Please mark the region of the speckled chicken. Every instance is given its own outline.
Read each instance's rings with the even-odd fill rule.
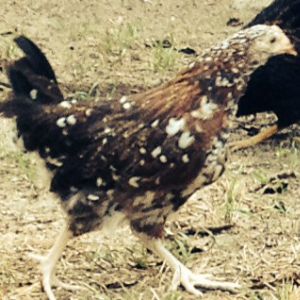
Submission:
[[[261,142],[277,133],[281,129],[295,123],[300,120],[300,57],[287,54],[283,54],[274,57],[269,60],[266,65],[261,67],[252,74],[250,81],[244,96],[240,98],[237,114],[237,116],[242,116],[264,112],[272,112],[276,114],[277,118],[276,124],[262,131],[258,134],[248,139],[232,143],[232,149],[237,150],[251,146]],[[246,27],[249,27],[260,24],[277,24],[284,31],[294,44],[295,49],[299,52],[300,48],[300,0],[275,0],[249,23]]]
[[[127,222],[144,244],[166,262],[174,270],[173,289],[182,284],[186,290],[196,295],[201,295],[199,288],[235,291],[239,284],[212,280],[203,275],[195,274],[175,258],[163,245],[164,226],[168,217],[176,212],[196,190],[215,181],[223,173],[226,157],[225,145],[227,140],[230,119],[235,113],[238,100],[245,90],[250,74],[275,54],[295,52],[289,40],[278,27],[261,25],[242,31],[203,53],[199,60],[177,75],[173,80],[142,94],[125,95],[118,99],[93,103],[64,100],[58,86],[52,69],[44,56],[32,42],[24,37],[17,38],[16,42],[26,56],[11,64],[8,73],[15,95],[0,105],[0,112],[9,117],[16,116],[17,128],[27,150],[38,151],[52,173],[51,190],[59,196],[68,217],[65,227],[47,256],[41,259],[44,289],[49,299],[55,299],[52,286],[57,283],[54,272],[55,266],[69,238],[94,230],[117,225]]]

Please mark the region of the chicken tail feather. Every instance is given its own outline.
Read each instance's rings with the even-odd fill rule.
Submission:
[[[56,127],[54,125],[53,135],[49,134],[45,136],[44,134],[48,118],[45,109],[54,106],[64,100],[63,95],[57,83],[55,74],[51,66],[46,57],[38,47],[30,40],[24,36],[20,36],[14,40],[25,55],[21,58],[13,62],[8,68],[7,74],[13,90],[13,95],[3,102],[0,102],[0,113],[7,117],[16,117],[18,134],[23,137],[25,146],[27,150],[34,150],[38,148],[42,149],[47,144],[49,139],[57,136]]]
[[[30,40],[24,36],[20,36],[14,40],[20,49],[24,52],[25,56],[11,64],[8,68],[8,76],[12,86],[15,99],[19,102],[24,100],[25,98],[33,100],[40,104],[57,104],[63,100],[63,95],[57,83],[57,80],[54,72],[46,57],[40,49]]]

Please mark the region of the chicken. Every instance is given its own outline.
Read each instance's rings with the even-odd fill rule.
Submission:
[[[167,263],[175,273],[171,287],[175,289],[181,283],[188,292],[201,296],[199,288],[235,291],[240,284],[209,279],[203,275],[195,274],[174,257],[163,245],[164,226],[168,217],[176,212],[196,190],[215,181],[224,171],[226,156],[225,146],[228,136],[229,122],[236,112],[237,102],[245,90],[250,74],[274,55],[282,53],[295,53],[291,43],[284,33],[276,26],[259,25],[238,33],[211,49],[205,51],[198,61],[180,73],[172,80],[147,92],[95,103],[64,100],[58,86],[52,69],[44,56],[32,42],[24,37],[17,38],[16,43],[25,53],[25,57],[9,65],[8,74],[15,95],[0,105],[0,111],[7,117],[16,117],[18,134],[23,138],[25,149],[39,152],[52,174],[51,191],[57,194],[68,217],[64,228],[46,257],[40,258],[43,277],[43,288],[50,300],[56,299],[51,286],[58,283],[55,277],[55,266],[69,238],[109,226],[113,231],[112,224],[120,225],[126,222],[145,245]]]
[[[248,147],[259,143],[275,134],[280,130],[300,120],[300,57],[284,54],[272,58],[263,66],[254,72],[250,80],[244,96],[240,99],[238,107],[237,116],[242,116],[270,111],[276,114],[277,120],[276,124],[254,136],[245,140],[231,143],[232,150],[236,150]],[[286,33],[293,43],[296,50],[299,52],[300,48],[300,0],[275,0],[249,23],[246,27],[249,27],[260,24],[277,24]]]

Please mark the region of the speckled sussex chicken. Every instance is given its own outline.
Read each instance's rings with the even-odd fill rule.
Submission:
[[[237,116],[242,116],[264,112],[272,112],[276,114],[277,118],[276,124],[262,131],[258,134],[248,139],[232,143],[231,147],[234,150],[245,148],[259,143],[272,136],[280,130],[300,120],[300,56],[294,56],[287,54],[283,54],[270,59],[266,65],[261,67],[253,73],[245,94],[239,101]],[[275,0],[249,23],[246,27],[249,27],[260,24],[277,24],[287,35],[292,41],[298,53],[300,49],[300,0]]]
[[[23,138],[25,149],[38,152],[52,173],[51,190],[59,196],[68,218],[65,226],[48,255],[42,258],[43,287],[49,299],[55,300],[52,286],[57,283],[54,272],[55,266],[69,238],[109,226],[112,231],[114,226],[127,222],[142,242],[168,264],[174,270],[173,289],[180,284],[190,293],[201,295],[199,288],[235,291],[239,284],[208,279],[205,275],[194,274],[171,254],[163,245],[164,226],[168,217],[176,212],[196,190],[215,181],[223,173],[226,157],[225,145],[228,137],[229,121],[236,111],[236,104],[246,87],[250,74],[274,55],[282,53],[295,53],[290,41],[277,26],[260,25],[240,32],[211,49],[205,51],[198,61],[177,75],[173,80],[142,94],[124,95],[119,99],[94,103],[70,101],[65,101],[58,87],[53,70],[42,53],[31,41],[24,37],[17,38],[16,43],[25,53],[24,57],[10,65],[8,74],[15,95],[0,105],[0,111],[7,117],[16,117],[18,133]]]

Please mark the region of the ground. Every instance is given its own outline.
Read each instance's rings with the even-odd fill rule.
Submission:
[[[16,1],[8,0],[1,4],[2,16],[0,20],[0,98],[4,99],[9,93],[4,71],[7,62],[20,55],[11,39],[21,33],[28,36],[41,46],[55,69],[65,94],[69,97],[92,100],[104,97],[113,97],[147,88],[171,78],[180,69],[196,58],[175,51],[189,46],[198,51],[233,33],[270,2],[266,0],[257,1],[245,0],[183,0],[126,0]],[[295,125],[268,141],[258,146],[231,154],[225,174],[214,184],[197,192],[181,210],[176,220],[168,224],[166,238],[167,247],[178,257],[194,270],[212,274],[217,278],[240,282],[244,287],[236,294],[207,291],[203,296],[204,300],[231,299],[269,299],[292,300],[300,299],[300,201],[300,181],[299,177],[300,153],[300,139]],[[51,246],[63,223],[64,215],[58,201],[45,188],[36,157],[26,155],[16,147],[13,122],[0,118],[0,256],[0,299],[46,299],[39,282],[40,276],[38,265],[28,257],[30,253],[46,253]],[[168,291],[172,273],[162,262],[145,250],[126,227],[109,238],[95,232],[70,241],[58,266],[57,275],[63,281],[79,285],[83,289],[73,292],[55,288],[56,299],[160,299],[165,300],[196,299],[182,290],[175,292]],[[273,122],[272,116],[261,115],[255,120],[241,120],[233,130],[232,140],[244,138],[249,130],[254,131]],[[168,40],[173,48],[162,48],[162,40]],[[226,25],[231,18],[236,18],[237,27]]]

